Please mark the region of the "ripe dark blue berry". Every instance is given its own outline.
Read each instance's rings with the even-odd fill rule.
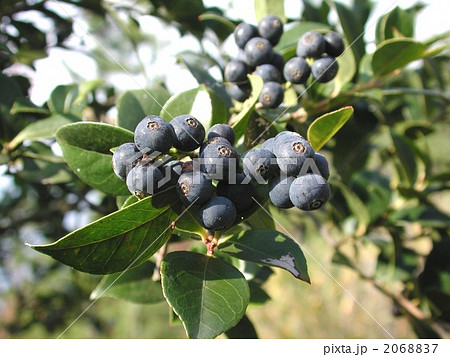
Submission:
[[[227,139],[231,145],[234,145],[235,141],[235,133],[231,126],[227,124],[215,124],[208,130],[207,135],[207,139],[210,139],[216,137],[221,137]]]
[[[170,123],[174,130],[175,136],[175,140],[173,146],[177,149],[183,151],[192,151],[198,148],[203,143],[205,135],[205,130],[202,124],[194,117],[190,115],[181,115],[172,119]]]
[[[158,185],[163,178],[161,171],[157,167],[150,165],[139,165],[131,169],[127,176],[126,181],[127,186],[129,190],[132,194],[138,195],[153,194],[158,191]]]
[[[172,160],[165,164],[159,167],[159,168],[163,175],[163,179],[159,185],[160,191],[176,185],[180,176],[182,173],[183,166],[183,162],[176,160]]]
[[[324,53],[325,49],[325,40],[323,35],[319,33],[313,31],[309,31],[302,35],[298,41],[297,46],[297,56],[302,57],[310,57],[315,58],[319,57]]]
[[[322,155],[318,153],[315,153],[315,157],[314,161],[317,168],[320,173],[321,176],[325,178],[327,181],[330,175],[329,166],[327,159]]]
[[[249,176],[252,180],[263,184],[267,180],[273,177],[277,172],[278,168],[276,158],[274,154],[271,151],[260,148],[254,148],[247,152],[243,159],[243,170],[245,175]]]
[[[178,180],[176,188],[178,196],[185,205],[195,204],[196,205],[201,205],[209,200],[213,195],[213,188],[212,181],[207,178],[206,175],[199,171],[195,170],[193,171],[187,171],[181,174]]]
[[[327,202],[330,196],[330,188],[326,180],[322,176],[314,174],[308,174],[299,177],[294,180],[290,188],[289,193],[290,201],[298,208],[307,211],[315,210],[323,206],[323,204]]]
[[[151,152],[167,153],[173,145],[175,140],[174,130],[163,118],[153,115],[145,117],[136,127],[134,140],[137,147],[142,153],[153,153]]]
[[[242,212],[250,208],[255,202],[252,198],[256,195],[253,187],[250,182],[246,183],[248,180],[245,175],[238,173],[235,180],[231,180],[228,182],[220,180],[216,188],[217,195],[225,197],[231,200],[234,204],[236,208],[237,212]]]
[[[264,83],[269,82],[276,82],[281,83],[281,79],[282,79],[280,71],[274,66],[271,64],[263,64],[259,66],[255,70],[254,74],[259,76],[262,78]]]
[[[215,136],[217,137],[208,138],[202,145],[200,151],[200,156],[204,150],[208,145],[217,144],[222,144],[230,146],[232,146],[232,145],[229,141],[229,140],[221,136]]]
[[[277,158],[277,162],[280,169],[289,176],[297,176],[302,171],[303,165],[308,158],[314,159],[315,155],[314,151],[308,141],[301,137],[288,137],[282,140],[278,139],[275,140],[274,153]]]
[[[284,58],[279,52],[273,51],[273,55],[271,63],[274,66],[282,73],[284,68],[285,62]]]
[[[208,202],[199,208],[198,214],[198,218],[201,225],[205,228],[209,230],[217,231],[226,230],[232,226],[236,218],[236,209],[232,201],[225,197],[220,196],[216,196],[211,198]]]
[[[286,80],[291,82],[295,84],[302,84],[306,82],[310,75],[311,71],[310,67],[306,61],[303,57],[294,57],[287,61],[284,67],[283,73]]]
[[[269,151],[273,153],[273,146],[275,138],[269,138],[262,144],[261,149],[264,149]]]
[[[274,137],[274,141],[272,145],[274,149],[277,146],[279,146],[284,142],[289,139],[294,138],[292,139],[303,138],[299,133],[290,131],[283,131],[279,133]],[[271,151],[274,152],[274,150]]]
[[[329,56],[336,57],[340,56],[344,51],[345,47],[342,37],[339,33],[335,32],[328,32],[324,37],[326,45],[325,47],[325,51]]]
[[[239,102],[243,102],[250,97],[251,91],[251,87],[249,83],[246,83],[241,85],[235,84],[233,82],[229,88],[229,93],[231,98]]]
[[[274,82],[266,82],[263,86],[261,93],[259,97],[259,101],[264,107],[269,108],[275,108],[279,106],[282,102],[284,98],[284,92],[282,87],[280,83]]]
[[[289,191],[292,183],[295,179],[295,177],[289,176],[277,176],[269,182],[269,196],[270,200],[276,207],[283,208],[290,208],[294,206],[289,197]]]
[[[256,27],[250,24],[243,22],[236,27],[233,35],[236,43],[239,48],[244,49],[245,46],[248,41],[252,38],[258,36],[258,31]]]
[[[336,75],[338,71],[338,63],[334,57],[325,56],[315,60],[312,65],[311,69],[313,76],[317,81],[321,83],[325,83],[331,81]]]
[[[211,144],[206,146],[200,155],[201,163],[201,171],[207,174],[210,179],[223,180],[228,180],[230,174],[235,175],[236,174],[239,162],[239,155],[231,145],[217,143],[219,144]]]
[[[240,60],[230,60],[232,61],[228,62],[225,68],[224,73],[225,79],[230,82],[237,83],[246,83],[248,80],[247,76],[248,70],[247,64]]]
[[[137,162],[142,156],[137,148],[134,143],[126,143],[121,145],[114,151],[112,160],[114,173],[122,180],[126,180],[127,173],[135,166]]]
[[[244,49],[247,60],[247,63],[251,66],[256,66],[267,63],[270,63],[273,57],[273,49],[271,43],[267,39],[260,37],[254,37],[247,42]]]
[[[280,38],[283,33],[283,23],[280,18],[271,14],[266,16],[261,19],[258,25],[258,31],[261,37],[268,39],[274,47],[278,43]]]

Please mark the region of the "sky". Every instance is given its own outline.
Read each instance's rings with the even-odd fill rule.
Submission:
[[[75,69],[78,75],[86,80],[98,78],[99,74],[96,62],[86,55],[53,47],[49,53],[48,57],[35,62],[36,69],[35,73],[22,68],[14,68],[19,72],[24,71],[32,77],[32,87],[30,97],[35,104],[42,105],[48,98],[50,93],[57,85],[73,83],[74,79],[68,68]],[[192,36],[185,36],[181,38],[177,30],[166,26],[154,18],[147,16],[140,21],[143,32],[164,33],[165,42],[154,63],[149,63],[146,67],[147,73],[150,77],[159,73],[167,73],[166,84],[171,93],[176,93],[193,88],[198,85],[194,78],[176,62],[175,55],[184,49],[189,50],[200,50],[199,42]],[[419,15],[416,22],[416,40],[423,40],[442,32],[450,30],[448,15],[450,11],[450,0],[422,0],[427,6]],[[233,18],[256,24],[253,0],[226,1],[220,0],[204,0],[205,6],[216,6],[225,7],[226,15]],[[375,36],[375,26],[378,18],[396,6],[405,7],[411,6],[416,1],[408,0],[373,0],[376,4],[368,23],[364,36],[368,42],[373,41]],[[146,84],[144,76],[131,76],[124,71],[111,75],[107,80],[123,91],[130,89],[144,88]],[[67,16],[67,12],[77,20],[74,29],[77,36],[82,37],[88,47],[99,46],[92,37],[84,31],[87,27],[80,15],[66,5],[62,11],[58,2],[53,5],[62,15]],[[294,18],[300,16],[302,9],[302,2],[298,0],[285,0],[285,11],[288,16]],[[232,56],[238,52],[231,38],[226,43],[226,52]],[[139,53],[142,58],[148,58],[151,54],[151,46],[140,46]],[[369,52],[374,50],[374,45],[368,45]],[[341,0],[342,3],[349,3],[353,0]],[[213,73],[215,77],[220,77],[220,72]],[[42,28],[48,27],[49,24],[42,23]],[[336,19],[336,15],[332,14],[330,19]],[[321,1],[312,0],[317,3]]]

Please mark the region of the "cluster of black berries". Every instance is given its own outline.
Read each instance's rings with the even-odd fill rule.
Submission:
[[[198,220],[203,227],[209,230],[224,230],[233,226],[237,216],[255,205],[255,184],[270,184],[270,200],[278,207],[287,208],[295,206],[304,210],[312,210],[321,207],[329,198],[330,189],[326,180],[329,174],[327,161],[324,157],[314,152],[307,140],[293,132],[283,132],[265,142],[261,148],[255,148],[247,152],[241,160],[233,146],[235,142],[235,133],[228,124],[217,124],[211,127],[206,134],[203,125],[192,115],[182,115],[172,119],[170,123],[157,116],[147,116],[136,126],[134,143],[125,143],[118,147],[113,153],[113,170],[118,177],[126,181],[130,193],[142,196],[150,195],[175,185],[178,196],[185,206],[198,205]],[[181,157],[195,156],[194,161],[183,161],[175,160],[166,155],[173,146]]]
[[[336,32],[329,32],[324,35],[313,31],[309,31],[300,37],[298,41],[296,50],[297,56],[292,58],[285,64],[284,75],[287,80],[295,84],[305,83],[311,72],[316,81],[323,83],[331,81],[336,75],[338,71],[338,65],[336,58],[344,52],[344,43],[341,35]],[[308,58],[314,59],[310,68],[307,62]]]
[[[321,207],[328,201],[330,194],[330,188],[327,181],[329,176],[329,166],[326,158],[321,154],[315,153],[309,142],[298,133],[289,131],[283,131],[276,136],[265,141],[259,150],[263,150],[271,153],[276,159],[275,160],[279,173],[269,180],[269,196],[271,203],[280,208],[290,208],[294,206],[302,210],[308,211],[317,209]]]
[[[258,27],[243,22],[238,25],[234,32],[234,38],[237,45],[242,51],[239,59],[234,59],[227,63],[224,73],[225,79],[230,82],[229,93],[232,98],[243,103],[250,95],[251,87],[246,74],[253,73],[260,76],[263,80],[264,84],[258,101],[266,108],[276,108],[281,104],[284,98],[283,82],[288,81],[294,84],[305,84],[311,73],[317,81],[324,83],[330,81],[337,75],[338,65],[335,58],[344,52],[344,45],[341,35],[336,32],[330,32],[325,35],[311,31],[306,33],[299,39],[297,47],[297,56],[290,59],[285,63],[284,57],[272,48],[277,44],[283,32],[283,24],[280,18],[274,15],[267,15],[259,22]]]

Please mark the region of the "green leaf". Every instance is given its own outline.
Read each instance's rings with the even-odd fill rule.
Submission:
[[[139,201],[139,199],[138,197],[134,195],[131,195],[126,198],[120,206],[120,209],[125,208],[130,205]],[[120,196],[117,198],[121,197],[125,197],[127,196]]]
[[[424,57],[426,49],[426,45],[413,41],[415,40],[405,38],[403,39],[391,39],[385,41],[378,46],[372,58],[372,66],[374,74],[377,77],[386,75],[396,70],[405,66],[413,61]]]
[[[4,104],[9,110],[13,104],[19,97],[23,97],[23,95],[17,81],[7,76],[0,72],[0,92],[3,94],[0,98],[0,103]]]
[[[226,336],[230,339],[257,339],[258,337],[255,329],[252,323],[249,318],[245,315],[244,315],[237,325],[225,332]]]
[[[348,188],[348,186],[340,182],[333,180],[332,183],[335,186],[339,188],[346,202],[348,207],[358,221],[358,226],[355,233],[356,236],[360,236],[366,232],[368,224],[370,223],[370,214],[367,208],[358,195]]]
[[[350,118],[354,111],[353,107],[348,106],[326,114],[314,120],[314,122],[308,127],[307,137],[315,151],[320,150],[339,130]]]
[[[396,210],[392,212],[389,216],[389,220],[393,225],[398,226],[403,226],[409,223],[413,222],[419,224],[423,227],[428,227],[441,228],[443,229],[448,228],[449,216],[435,208],[424,204],[420,204],[413,207],[408,207]]]
[[[184,238],[198,239],[202,239],[205,235],[205,230],[200,224],[196,216],[197,212],[197,208],[195,206],[191,206],[179,219],[177,219],[174,231],[174,234]]]
[[[219,244],[218,249],[221,251],[239,259],[250,261],[265,265],[277,267],[287,270],[295,277],[306,282],[310,283],[310,279],[308,275],[306,259],[299,245],[293,240],[287,236],[275,230],[250,230],[241,232],[232,236],[224,242]]]
[[[362,23],[359,17],[355,15],[354,11],[347,6],[341,3],[337,2],[332,2],[336,10],[347,41],[353,47],[351,47],[354,54],[356,63],[358,64],[365,53],[365,45],[362,34],[365,32],[364,23]]]
[[[65,125],[73,122],[74,120],[67,116],[55,114],[47,118],[39,120],[30,124],[23,129],[8,145],[8,149],[13,149],[19,145],[25,140],[36,140],[52,138],[55,136],[56,131],[60,128]]]
[[[37,106],[33,103],[27,98],[23,97],[19,98],[17,98],[17,99],[14,103],[10,111],[11,114],[28,113],[39,114],[50,115],[50,113],[47,109],[40,107]]]
[[[207,71],[214,66],[218,66],[218,64],[215,60],[208,56],[191,51],[186,51],[177,55],[178,61],[182,63],[190,72],[192,74],[199,84],[203,84],[207,87],[213,90],[220,98],[226,107],[231,107],[232,103],[230,98],[222,81],[218,81]]]
[[[389,185],[389,180],[388,180],[375,171],[361,171],[354,174],[352,181],[350,184],[351,189],[359,196],[364,203],[369,213],[371,222],[374,222],[378,218],[387,212],[391,200],[392,190]]]
[[[278,16],[285,24],[286,18],[284,7],[284,1],[264,0],[254,1],[255,10],[255,14],[258,22],[265,16],[271,14]]]
[[[168,253],[161,263],[161,274],[163,291],[165,298],[182,321],[189,338],[214,338],[236,325],[244,316],[250,297],[249,287],[243,275],[233,266],[218,258],[206,256],[198,253],[183,251]]]
[[[38,159],[33,159],[26,157],[22,158],[23,165],[23,169],[16,175],[24,180],[31,182],[38,182],[42,184],[52,184],[65,183],[73,181],[73,175],[69,172],[64,164],[59,164],[51,162]]]
[[[226,36],[232,33],[235,29],[236,25],[228,19],[213,12],[205,12],[198,17],[198,21],[204,21],[207,26],[211,27],[216,34],[223,40],[225,40]]]
[[[378,44],[384,41],[392,38],[397,37],[396,34],[401,35],[404,37],[414,37],[414,14],[410,11],[404,10],[397,6],[390,12],[386,14],[379,19],[377,23],[376,30],[376,43]]]
[[[261,305],[267,303],[270,299],[270,297],[266,292],[261,286],[262,285],[258,284],[251,280],[248,281],[248,282],[250,290],[250,304],[259,305]]]
[[[337,74],[333,81],[334,89],[332,95],[333,97],[339,94],[344,85],[350,82],[354,76],[356,72],[356,64],[354,55],[350,46],[350,49],[347,43],[345,45],[346,50],[337,60],[340,69]]]
[[[74,108],[72,107],[79,94],[78,86],[73,84],[71,85],[61,85],[56,87],[52,92],[48,101],[48,106],[51,112],[59,114],[76,113],[80,113],[80,108]]]
[[[397,167],[402,182],[406,183],[410,186],[414,185],[418,177],[418,166],[416,160],[416,156],[414,150],[414,146],[413,142],[406,137],[399,135],[392,130],[390,131],[391,135],[394,146],[398,157]]]
[[[197,118],[203,125],[206,131],[215,124],[220,123],[226,123],[228,119],[227,110],[224,104],[215,92],[204,85],[200,85],[199,87],[186,91],[180,93],[173,96],[167,101],[162,110],[160,116],[169,121],[174,117],[185,114],[190,114]]]
[[[260,76],[254,75],[248,75],[251,84],[252,90],[250,97],[243,103],[243,108],[239,114],[235,116],[232,120],[232,127],[235,132],[236,136],[236,141],[245,134],[245,130],[249,119],[259,98],[263,86],[263,82]]]
[[[56,138],[62,149],[65,160],[74,173],[83,181],[89,185],[105,193],[117,195],[128,195],[129,192],[124,181],[120,180],[114,173],[112,167],[112,156],[110,149],[127,142],[133,142],[133,134],[127,130],[107,124],[82,122],[65,125],[56,132]]]
[[[274,219],[270,216],[263,210],[259,210],[259,211],[250,217],[247,221],[253,229],[262,229],[275,230],[275,224]],[[266,204],[264,206],[266,210],[269,210],[268,206],[270,205]]]
[[[118,100],[117,105],[118,112],[117,125],[134,132],[137,125],[142,119],[148,115],[159,115],[164,104],[170,97],[170,93],[165,89],[161,87],[155,87],[147,90],[131,90],[123,93]]]
[[[330,7],[326,1],[324,1],[317,7],[312,4],[310,0],[303,0],[302,2],[304,7],[302,15],[302,19],[309,21],[314,21],[320,23],[328,23],[328,16],[330,9]]]
[[[162,294],[161,284],[160,281],[152,281],[152,275],[156,265],[152,262],[148,261],[136,267],[126,270],[125,272],[112,274],[104,276],[100,282],[90,295],[90,299],[93,300],[103,297],[111,297],[120,299],[131,302],[143,304],[151,304],[160,302],[165,300]]]
[[[164,199],[165,192],[144,199],[125,208],[115,212],[69,234],[55,242],[47,245],[29,245],[34,249],[78,270],[94,274],[109,274],[126,270],[127,268],[141,264],[154,254],[171,236],[170,224],[176,217],[175,213],[170,209],[170,205]]]

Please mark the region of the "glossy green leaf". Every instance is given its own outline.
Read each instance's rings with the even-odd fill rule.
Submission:
[[[265,16],[271,14],[278,16],[285,24],[286,18],[284,7],[284,1],[264,0],[257,0],[259,1],[254,1],[255,13],[258,22]]]
[[[348,106],[323,115],[315,120],[308,128],[307,137],[315,151],[320,150],[339,130],[350,118],[354,111],[352,106]]]
[[[404,39],[391,39],[385,41],[378,46],[372,58],[372,66],[374,74],[377,77],[386,75],[405,66],[413,61],[424,57],[426,49],[426,45],[422,44],[411,39],[402,38]]]
[[[376,29],[376,43],[378,44],[386,40],[399,36],[414,38],[414,14],[407,10],[402,9],[397,6],[390,12],[378,19]]]
[[[250,298],[249,287],[243,275],[234,267],[219,258],[206,256],[198,253],[183,251],[168,253],[161,263],[161,273],[163,292],[168,302],[182,321],[189,338],[214,338],[236,325],[244,315]]]
[[[241,136],[244,135],[247,124],[250,117],[258,100],[263,86],[263,82],[260,76],[252,75],[248,75],[251,85],[252,89],[251,96],[243,104],[243,108],[239,114],[232,118],[232,127],[235,132],[236,136],[236,141],[238,141]]]
[[[124,200],[120,207],[120,209],[128,207],[130,205],[135,203],[139,201],[139,199],[138,197],[134,195],[130,195]],[[120,196],[117,198],[122,197],[127,197],[125,196]]]
[[[152,276],[156,265],[152,262],[148,261],[136,267],[127,270],[121,273],[117,273],[104,276],[100,282],[90,295],[90,299],[93,300],[104,297],[111,297],[120,299],[131,302],[143,304],[150,304],[157,303],[164,300],[162,293],[161,285],[160,281],[153,281]]]
[[[94,80],[82,82],[77,85],[73,84],[69,85],[61,85],[56,87],[52,92],[48,101],[48,106],[51,112],[61,114],[66,114],[70,113],[80,115],[87,104],[87,95],[98,87],[104,82],[100,79],[96,79]]]
[[[170,97],[170,93],[165,89],[161,87],[156,87],[146,90],[131,90],[123,93],[118,100],[117,105],[118,114],[117,121],[117,125],[134,132],[137,125],[142,119],[148,115],[159,115],[162,107]]]
[[[74,121],[71,117],[56,114],[47,118],[39,120],[30,124],[23,129],[8,145],[9,149],[13,149],[19,145],[25,140],[35,140],[46,139],[54,137],[57,130],[63,126],[67,124],[72,123]]]
[[[141,264],[154,254],[168,240],[172,233],[170,227],[171,223],[176,217],[175,213],[170,209],[171,204],[165,201],[164,192],[144,199],[125,208],[115,212],[69,234],[53,243],[45,245],[29,245],[34,249],[78,270],[94,274],[109,274],[123,271],[130,267]]]
[[[185,238],[198,239],[202,239],[205,235],[205,230],[200,224],[197,218],[197,206],[192,206],[178,219],[177,219],[174,231],[174,233],[181,237]]]
[[[287,236],[275,230],[251,230],[244,231],[232,236],[224,242],[219,244],[219,250],[239,259],[250,261],[265,265],[272,266],[284,269],[288,271],[295,277],[306,282],[311,283],[308,275],[306,259],[299,245],[293,240]]]
[[[116,195],[128,195],[129,192],[124,181],[120,180],[114,173],[112,167],[112,156],[110,149],[127,142],[133,142],[133,134],[127,130],[107,124],[82,122],[78,123],[69,124],[60,128],[56,134],[56,138],[62,149],[65,160],[74,173],[83,181],[89,185],[103,192]]]
[[[227,110],[224,104],[215,92],[204,85],[200,85],[199,87],[172,96],[166,103],[160,113],[161,117],[169,121],[174,117],[185,114],[190,114],[197,118],[203,125],[206,131],[213,125],[219,123],[226,123],[228,119]]]

